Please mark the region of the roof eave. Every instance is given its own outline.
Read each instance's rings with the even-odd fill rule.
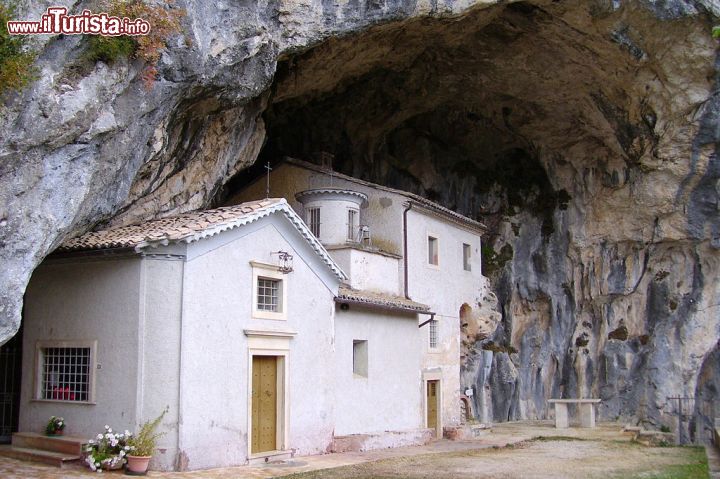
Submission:
[[[435,315],[429,308],[425,309],[415,308],[399,305],[393,305],[384,303],[354,299],[340,296],[336,296],[334,299],[336,303],[343,303],[354,304],[373,309],[376,309],[388,311],[402,312],[416,314],[426,314]]]

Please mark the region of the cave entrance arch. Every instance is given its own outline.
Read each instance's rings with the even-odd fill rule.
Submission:
[[[649,385],[639,386],[630,402],[600,374],[603,352],[565,347],[583,327],[579,310],[594,311],[581,286],[586,281],[585,258],[608,257],[613,264],[636,264],[633,254],[622,252],[624,246],[646,250],[649,235],[668,211],[656,207],[661,201],[649,201],[646,208],[627,208],[634,191],[655,199],[652,174],[684,181],[660,162],[688,164],[692,135],[673,135],[688,143],[677,149],[666,132],[701,130],[701,120],[677,119],[677,111],[704,111],[707,95],[691,99],[665,79],[686,78],[694,90],[712,93],[716,46],[708,34],[707,18],[673,23],[681,48],[670,48],[659,39],[667,37],[668,22],[659,15],[661,2],[565,2],[529,0],[469,9],[458,16],[414,18],[381,24],[371,23],[361,32],[329,40],[280,59],[265,112],[266,143],[256,164],[274,163],[287,156],[320,164],[331,156],[334,169],[350,176],[415,193],[491,226],[483,245],[483,274],[496,279],[501,311],[513,315],[487,336],[517,333],[509,344],[537,344],[536,358],[556,358],[560,367],[522,368],[513,381],[493,383],[493,396],[475,414],[493,416],[498,420],[520,417],[515,411],[545,411],[545,392],[564,390],[576,394],[578,372],[571,367],[580,353],[590,358],[580,374],[592,376],[592,386],[614,391],[606,414],[636,413],[637,409],[658,410],[640,401]],[[552,297],[546,323],[531,322],[530,314],[538,308],[534,297]],[[629,217],[647,228],[621,228]],[[494,363],[514,368],[511,361],[498,355]],[[650,320],[645,312],[634,312],[639,323]],[[462,338],[478,347],[475,334]],[[677,198],[667,195],[664,204],[673,205]],[[530,364],[526,348],[518,355]],[[519,328],[521,318],[534,327]],[[620,277],[618,293],[626,290]],[[643,363],[641,373],[652,374]],[[483,396],[477,390],[473,403]]]

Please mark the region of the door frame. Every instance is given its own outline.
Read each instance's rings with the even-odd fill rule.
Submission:
[[[5,355],[12,360],[4,363],[0,363],[0,376],[4,376],[5,380],[2,387],[7,387],[11,390],[2,390],[0,393],[6,395],[6,399],[1,404],[10,404],[10,412],[9,416],[5,416],[4,411],[0,409],[0,415],[4,429],[9,429],[9,436],[2,435],[2,430],[0,430],[0,444],[10,443],[13,433],[18,431],[21,400],[21,388],[23,364],[23,323],[15,335],[7,341],[4,345],[0,346],[0,356]]]
[[[431,381],[437,381],[436,396],[436,421],[435,438],[442,438],[443,425],[442,418],[443,391],[442,384],[442,371],[423,371],[422,378],[423,415],[423,425],[428,429],[428,399],[427,401],[428,383]]]
[[[290,332],[250,331],[246,329],[245,334],[248,338],[247,365],[247,454],[248,459],[273,455],[288,449],[289,415],[289,392],[288,388],[289,368],[289,355],[290,341],[296,333]],[[253,356],[271,356],[276,357],[277,374],[276,441],[276,450],[252,453],[252,390]]]

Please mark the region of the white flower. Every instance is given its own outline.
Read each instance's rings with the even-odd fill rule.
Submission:
[[[131,434],[132,433],[127,430],[126,429],[124,433],[126,437],[127,436],[130,436]]]
[[[58,424],[58,426],[62,426],[63,425],[63,421],[59,421]]]
[[[98,434],[97,437],[98,440],[102,440],[104,436],[102,435],[104,434]]]
[[[112,429],[110,428],[108,428],[108,432],[111,433],[112,433]]]

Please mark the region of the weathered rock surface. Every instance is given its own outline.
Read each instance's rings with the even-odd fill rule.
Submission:
[[[647,0],[570,2],[420,1],[319,2],[303,1],[211,3],[188,0],[176,2],[187,10],[184,38],[178,38],[161,61],[161,79],[150,92],[141,88],[138,63],[85,65],[82,38],[41,39],[40,78],[28,91],[7,100],[0,114],[0,341],[13,335],[19,324],[22,295],[33,268],[65,238],[106,222],[121,223],[203,207],[223,200],[228,180],[258,158],[273,160],[284,154],[311,159],[320,151],[335,155],[335,168],[362,178],[417,192],[489,224],[485,271],[492,279],[499,306],[474,310],[477,344],[468,347],[463,379],[476,387],[475,408],[496,420],[546,416],[548,396],[601,396],[600,418],[630,417],[671,425],[667,396],[697,395],[707,402],[718,402],[717,342],[720,337],[720,211],[720,160],[717,154],[720,97],[717,85],[716,45],[708,33],[720,8],[718,1]],[[49,2],[34,2],[26,17],[37,17]]]
[[[417,192],[490,224],[485,274],[492,276],[503,320],[491,335],[478,329],[493,313],[473,311],[476,345],[469,350],[463,373],[465,386],[475,385],[474,408],[483,421],[547,417],[547,397],[601,397],[600,418],[634,417],[656,425],[676,426],[667,396],[695,396],[700,388],[718,402],[716,373],[698,374],[720,337],[718,274],[720,270],[718,195],[716,45],[709,37],[710,18],[685,2],[524,2],[471,11],[459,18],[414,20],[375,28],[360,36],[334,40],[281,64],[266,118],[268,131],[267,160],[285,154],[307,158],[319,151],[335,154],[335,168],[368,179]]]

